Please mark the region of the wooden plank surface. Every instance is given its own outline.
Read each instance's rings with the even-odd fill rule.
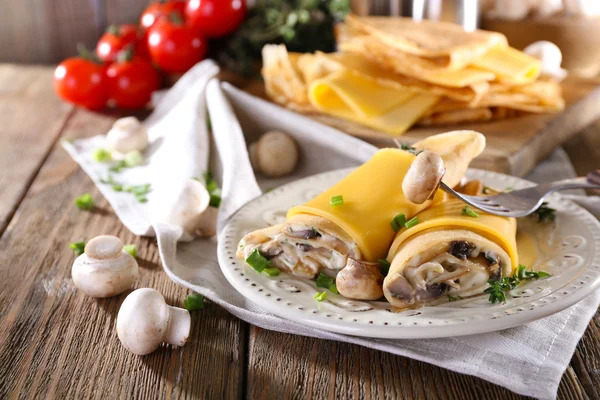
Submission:
[[[0,162],[8,157],[39,166],[23,176],[6,175],[2,163],[0,187],[18,186],[25,198],[0,197],[0,215],[9,223],[0,238],[0,399],[49,397],[62,398],[342,398],[514,399],[522,397],[480,379],[455,373],[417,361],[357,346],[278,333],[249,326],[212,304],[192,315],[192,330],[188,345],[178,349],[165,347],[146,357],[133,356],[120,345],[114,330],[117,311],[125,295],[103,300],[93,300],[75,290],[69,275],[74,256],[67,243],[106,233],[116,234],[125,242],[137,244],[141,273],[137,287],[154,287],[163,293],[170,304],[180,304],[188,291],[172,283],[162,271],[155,240],[137,238],[124,228],[92,183],[59,146],[58,138],[84,137],[106,130],[118,115],[96,114],[78,110],[69,116],[69,110],[42,90],[18,106],[23,112],[4,115],[3,126],[18,126],[16,119],[32,115],[44,104],[55,102],[67,113],[48,117],[36,137],[27,130],[10,129],[1,135]],[[559,387],[558,399],[592,399],[600,397],[600,314],[596,314],[582,339]],[[592,126],[566,146],[580,175],[600,164],[600,123]],[[73,198],[85,192],[91,192],[99,207],[93,212],[78,211],[73,205]],[[18,87],[21,74],[0,74],[0,91],[11,85]],[[57,129],[52,140],[45,139],[46,129]],[[14,215],[4,215],[10,208],[16,208]],[[25,142],[30,148],[26,153],[22,149]],[[39,69],[40,77],[49,70]]]

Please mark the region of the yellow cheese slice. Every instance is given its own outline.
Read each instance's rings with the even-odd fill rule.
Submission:
[[[308,214],[320,216],[336,224],[348,234],[357,244],[366,260],[374,262],[385,257],[395,235],[390,223],[393,218],[399,214],[404,214],[408,220],[429,205],[430,201],[420,205],[409,202],[404,196],[402,189],[402,182],[408,168],[415,156],[405,151],[394,149],[382,149],[375,154],[372,159],[367,162],[329,189],[303,205],[291,208],[286,215],[288,219],[298,214]],[[343,205],[335,207],[330,206],[330,197],[343,195]],[[441,201],[443,193],[439,190],[434,201]]]
[[[541,62],[538,60],[514,48],[506,46],[499,46],[493,48],[480,58],[473,61],[473,66],[492,72],[497,75],[499,80],[507,83],[518,84],[523,84],[533,82],[539,77],[541,70]]]
[[[475,210],[478,215],[478,218],[462,215],[462,210],[466,204],[456,199],[451,199],[437,204],[417,214],[419,220],[418,224],[408,229],[404,228],[399,231],[390,248],[387,259],[390,263],[402,245],[410,238],[419,233],[429,229],[467,229],[479,234],[503,248],[511,258],[513,269],[517,268],[519,264],[516,241],[516,219],[503,217],[485,213],[479,210]]]
[[[467,67],[460,70],[440,70],[424,71],[420,77],[423,80],[427,82],[443,86],[457,88],[461,88],[493,80],[497,77],[493,72],[471,67]]]
[[[439,96],[427,94],[385,85],[359,75],[344,70],[314,81],[309,88],[309,98],[312,105],[321,112],[341,118],[350,120],[393,135],[403,134],[408,129],[439,100]]]

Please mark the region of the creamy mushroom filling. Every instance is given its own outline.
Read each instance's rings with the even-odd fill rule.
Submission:
[[[498,255],[492,250],[483,248],[467,241],[454,241],[432,257],[430,255],[418,254],[408,260],[402,274],[397,274],[390,283],[389,288],[392,296],[404,301],[407,305],[436,300],[445,295],[464,297],[482,293],[488,284],[488,280],[497,280],[501,278],[501,272],[504,266]]]
[[[339,270],[345,267],[348,257],[360,258],[360,253],[355,243],[344,241],[325,232],[319,231],[313,227],[284,224],[274,226],[261,231],[261,235],[248,234],[240,243],[244,258],[248,257],[254,249],[258,249],[262,256],[270,260],[272,265],[281,269],[286,270],[297,276],[312,278],[321,272],[334,277]]]

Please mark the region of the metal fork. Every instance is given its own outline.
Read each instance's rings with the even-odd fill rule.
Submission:
[[[462,194],[457,192],[442,182],[441,181],[440,188],[471,206],[488,213],[508,217],[522,217],[531,214],[541,206],[547,196],[552,193],[558,191],[572,189],[600,189],[600,168],[590,173],[585,177],[542,184],[525,189],[517,190],[486,197],[482,196],[471,196]]]

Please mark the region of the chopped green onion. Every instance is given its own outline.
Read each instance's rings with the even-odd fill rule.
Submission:
[[[450,302],[457,301],[457,300],[461,300],[464,299],[460,296],[456,296],[456,297],[449,295],[447,295],[448,298]]]
[[[188,310],[188,311],[192,311],[204,309],[204,296],[201,295],[196,293],[195,293],[188,295],[186,299],[184,301],[184,308]]]
[[[85,193],[75,199],[75,204],[79,209],[84,210],[91,210],[94,208],[95,204],[91,194],[87,193]]]
[[[139,151],[135,150],[130,152],[126,154],[124,161],[125,161],[125,165],[129,168],[141,165],[144,161],[144,159],[142,155]]]
[[[381,268],[380,267],[382,275],[387,276],[388,273],[391,265],[390,264],[386,259],[379,259],[378,262],[380,264]]]
[[[327,291],[323,291],[322,293],[316,293],[314,296],[315,299],[319,302],[321,302],[325,300]]]
[[[335,294],[339,294],[339,290],[338,292],[337,287],[335,283],[334,283],[327,288],[331,291],[331,292]]]
[[[394,231],[394,232],[398,232],[406,223],[406,218],[404,214],[399,214],[394,217],[390,223],[390,225]]]
[[[280,270],[278,268],[272,267],[268,267],[270,268],[264,268],[262,272],[263,272],[272,277],[280,274]]]
[[[320,273],[317,278],[316,283],[317,287],[325,288],[336,294],[340,294],[336,287],[335,278],[330,277],[322,273]]]
[[[344,204],[344,200],[342,195],[338,195],[336,196],[332,196],[330,199],[330,206],[332,207],[336,207],[340,206]]]
[[[146,203],[148,200],[146,196],[142,195],[138,196],[135,196],[136,200],[140,203]]]
[[[109,168],[109,171],[117,173],[121,171],[123,168],[127,168],[128,166],[126,161],[124,160],[119,160],[118,162]]]
[[[478,214],[469,206],[467,205],[461,210],[462,215],[472,217],[474,218],[478,218]]]
[[[417,216],[413,218],[404,224],[407,229],[410,228],[411,228],[418,224],[420,222]]]
[[[78,256],[84,253],[85,243],[86,242],[81,241],[79,242],[74,242],[69,244],[70,249],[72,249],[77,256]]]
[[[123,250],[130,254],[132,257],[136,258],[137,256],[137,249],[135,244],[129,244],[123,246]]]
[[[221,197],[218,195],[214,194],[210,194],[210,196],[209,205],[216,208],[219,208],[221,203]]]
[[[421,151],[420,151],[413,147],[409,145],[403,144],[401,144],[400,149],[416,155],[420,154]]]
[[[258,249],[254,249],[250,255],[245,259],[246,263],[250,265],[254,270],[258,272],[262,272],[266,268],[270,267],[270,262],[261,254]]]
[[[98,148],[93,151],[92,156],[93,160],[97,162],[106,163],[112,161],[112,154],[107,150],[102,148]]]
[[[124,187],[124,190],[133,194],[136,196],[140,196],[149,193],[151,186],[151,184],[147,184],[133,185],[129,185]]]
[[[211,171],[207,171],[203,174],[203,178],[205,182],[206,188],[210,195],[209,205],[216,208],[219,208],[221,203],[221,190],[218,186],[212,175]],[[193,179],[200,180],[195,178]]]

